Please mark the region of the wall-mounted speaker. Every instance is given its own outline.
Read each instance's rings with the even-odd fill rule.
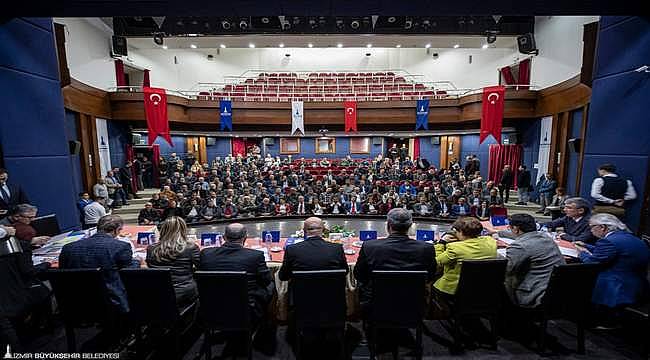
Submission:
[[[126,37],[120,36],[113,36],[112,39],[113,50],[113,54],[118,55],[124,56],[128,56],[127,41]]]
[[[80,141],[72,140],[74,141],[69,141],[69,153],[72,155],[77,155],[80,153],[81,147],[81,143]]]
[[[373,137],[372,140],[372,144],[375,145],[381,145],[382,143],[382,138],[380,137]]]
[[[266,138],[265,141],[265,145],[268,146],[274,145],[275,141],[274,138]]]
[[[519,52],[525,54],[533,54],[537,55],[539,52],[536,46],[534,36],[532,33],[527,33],[517,37],[517,41],[518,47]]]
[[[580,153],[581,149],[581,138],[572,138],[568,139],[568,145],[569,149],[571,152]]]
[[[212,146],[216,145],[216,138],[212,137],[207,137],[206,140],[206,146]]]
[[[432,136],[431,139],[431,144],[434,145],[440,145],[440,137],[438,136]]]
[[[139,145],[143,143],[142,135],[138,133],[133,133],[132,136],[132,144],[135,145]]]

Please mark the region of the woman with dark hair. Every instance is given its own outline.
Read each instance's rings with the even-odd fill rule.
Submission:
[[[162,222],[160,228],[160,241],[148,247],[146,261],[149,268],[170,268],[172,272],[172,282],[176,295],[177,305],[182,308],[192,303],[198,296],[196,284],[193,279],[193,272],[198,267],[200,259],[200,254],[198,246],[194,243],[187,240],[187,227],[185,222],[182,218],[175,216],[171,216]]]

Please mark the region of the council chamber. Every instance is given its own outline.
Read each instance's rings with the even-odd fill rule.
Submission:
[[[82,0],[62,3],[20,2],[0,19],[0,104],[3,108],[0,123],[0,353],[4,358],[135,359],[310,359],[559,358],[648,359],[650,290],[650,154],[646,107],[650,97],[650,20],[635,14],[632,2],[526,2],[514,5],[500,0],[487,4],[412,2],[234,2],[228,5],[178,1],[138,2]]]

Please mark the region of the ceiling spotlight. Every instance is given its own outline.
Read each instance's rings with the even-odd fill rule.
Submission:
[[[166,45],[162,45],[162,49],[163,49],[167,50],[168,48],[168,46]]]
[[[338,44],[337,45],[338,48],[342,48],[343,46],[344,45],[340,43]]]
[[[396,47],[397,48],[401,48],[401,44],[397,44]]]
[[[310,26],[312,29],[316,29],[318,27],[318,23],[316,19],[314,18],[309,18],[308,22]]]
[[[498,15],[493,15],[492,17],[495,22],[495,23],[499,23],[500,19],[501,21],[502,16]]]
[[[487,34],[486,39],[488,44],[490,44],[494,43],[497,39],[497,33],[494,31],[487,31]]]
[[[282,30],[286,30],[285,31],[290,29],[291,27],[291,23],[287,21],[285,21],[281,23]]]
[[[487,49],[488,48],[488,44],[483,44],[482,47],[482,49]]]
[[[341,19],[337,19],[336,22],[336,27],[340,30],[342,30],[344,27],[344,21]]]
[[[311,43],[309,43],[308,46],[309,48],[313,48],[313,44]]]
[[[294,16],[293,19],[293,25],[297,25],[299,24],[301,20],[300,17],[296,16]]]
[[[247,21],[245,20],[241,20],[239,24],[239,28],[242,30],[247,30],[248,26],[249,26]]]
[[[422,28],[426,30],[428,30],[431,26],[430,20],[426,19],[428,20],[423,20],[422,23]]]
[[[195,49],[197,48],[197,45],[193,44],[190,44],[190,48]]]
[[[268,17],[262,17],[261,20],[262,23],[265,24],[269,24],[270,21]]]
[[[392,16],[390,16],[390,18],[389,16],[387,20],[389,24],[390,22],[391,24],[396,22],[396,17]]]
[[[351,28],[356,30],[357,29],[360,27],[360,24],[358,20],[355,20],[351,22],[350,26]]]
[[[430,47],[431,49],[431,44],[429,43],[425,45],[425,48],[429,49]]]
[[[232,26],[230,22],[226,20],[223,20],[221,23],[221,25],[224,30],[228,30],[231,29],[231,25]]]
[[[176,23],[177,26],[184,26],[184,24],[182,20],[178,20]]]
[[[453,45],[454,50],[455,49],[457,49],[461,46],[458,44],[457,44]]]
[[[153,39],[154,43],[160,46],[161,45],[163,45],[164,39],[164,34],[159,32],[153,34]]]
[[[367,44],[366,47],[368,48],[372,48],[372,44]]]
[[[408,30],[412,28],[413,24],[413,22],[411,18],[407,18],[405,21],[404,25],[404,29]]]
[[[282,43],[280,43],[279,46],[280,48],[284,48],[284,44]]]
[[[225,49],[226,47],[226,45],[224,44],[220,44],[220,48]]]
[[[255,48],[255,44],[251,43],[249,43],[248,47],[251,48]]]

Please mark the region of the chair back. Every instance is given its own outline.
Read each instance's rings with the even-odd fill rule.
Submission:
[[[38,236],[52,236],[60,234],[61,232],[56,216],[56,214],[51,214],[35,218],[31,221],[30,225],[35,229]]]
[[[126,290],[130,309],[130,317],[139,325],[148,325],[173,326],[179,318],[179,313],[176,304],[176,300],[171,278],[171,269],[135,269],[122,269],[119,273]]]
[[[310,328],[344,328],[346,319],[346,299],[345,295],[346,283],[346,271],[342,269],[336,270],[300,271],[293,271],[290,287],[293,300],[297,328],[301,329]]]
[[[72,326],[83,326],[92,325],[98,323],[104,323],[111,320],[111,315],[114,311],[114,307],[111,305],[105,282],[100,268],[93,269],[51,269],[47,271],[46,276],[51,283],[58,306],[65,323]]]
[[[587,264],[578,263],[556,266],[553,270],[546,291],[542,300],[542,309],[548,318],[565,318],[574,319],[585,315],[591,304],[592,291],[595,285],[596,279],[601,268],[600,264]]]
[[[411,328],[419,326],[423,318],[425,309],[425,287],[427,271],[400,271],[374,270],[372,273],[372,291],[370,319],[374,326],[388,328]]]
[[[455,315],[490,315],[497,316],[504,291],[504,282],[507,260],[503,259],[488,259],[486,260],[463,260],[461,266],[461,272],[455,296],[455,304],[454,309]]]
[[[199,320],[206,328],[225,331],[241,331],[250,329],[251,325],[249,304],[248,297],[248,278],[246,272],[242,271],[197,271],[195,274],[199,295]]]

